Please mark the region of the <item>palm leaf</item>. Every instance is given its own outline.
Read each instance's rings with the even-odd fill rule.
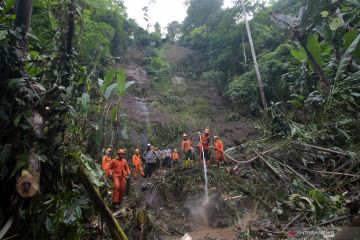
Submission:
[[[344,54],[339,64],[336,75],[335,80],[336,81],[340,80],[345,72],[348,66],[351,61],[353,56],[352,54],[356,49],[359,43],[360,39],[360,34],[358,34],[358,35],[355,39],[347,49]]]
[[[109,100],[110,97],[113,91],[118,85],[118,83],[114,83],[110,85],[106,88],[104,95],[105,100],[106,98],[106,101]]]

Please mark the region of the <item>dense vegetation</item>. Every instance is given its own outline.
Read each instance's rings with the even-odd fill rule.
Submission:
[[[59,1],[55,0],[45,0],[33,1],[31,27],[22,25],[14,0],[0,1],[0,168],[0,227],[10,222],[7,232],[19,235],[23,239],[80,239],[85,236],[84,219],[95,212],[78,178],[79,165],[87,165],[94,179],[101,179],[101,170],[84,153],[97,157],[101,148],[108,144],[123,141],[125,133],[121,131],[120,125],[126,129],[126,117],[120,111],[121,99],[128,87],[123,65],[129,59],[128,54],[133,48],[143,54],[140,62],[151,78],[151,90],[162,97],[154,105],[172,114],[179,126],[170,126],[169,136],[154,135],[152,141],[162,143],[163,138],[173,140],[183,131],[191,129],[184,121],[194,128],[199,126],[186,116],[193,114],[203,122],[208,121],[209,107],[207,103],[198,99],[180,100],[172,95],[171,77],[173,73],[182,74],[193,81],[202,81],[217,88],[218,92],[233,106],[235,119],[238,110],[246,108],[253,116],[265,116],[262,127],[264,135],[272,139],[283,140],[300,140],[307,143],[340,148],[345,151],[359,152],[360,128],[359,122],[360,114],[360,33],[360,6],[357,1],[349,0],[340,1],[280,0],[266,4],[262,1],[245,1],[246,8],[252,17],[250,24],[269,108],[262,110],[259,92],[241,7],[238,1],[233,8],[222,9],[223,0],[187,0],[187,16],[183,23],[173,22],[166,27],[167,33],[163,37],[159,25],[150,33],[138,26],[134,20],[128,18],[122,1],[114,0]],[[32,198],[21,198],[16,191],[16,182],[34,162],[40,178],[35,190],[42,193]],[[189,60],[174,65],[163,52],[174,46],[188,51]],[[309,154],[298,158],[305,165],[321,157],[315,154]],[[360,168],[354,159],[352,171]],[[174,108],[175,104],[192,107]],[[100,181],[96,183],[100,188],[106,183]],[[25,2],[19,0],[20,7]]]

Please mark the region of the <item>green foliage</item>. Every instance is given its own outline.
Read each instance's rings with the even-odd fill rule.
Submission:
[[[80,1],[75,7],[75,28],[74,57],[69,59],[66,52],[67,40],[69,1],[34,1],[31,30],[28,36],[28,41],[23,41],[23,37],[13,24],[15,18],[12,8],[15,1],[0,2],[0,76],[1,86],[0,91],[2,102],[0,109],[0,175],[2,203],[0,207],[0,222],[10,218],[14,211],[22,213],[15,233],[22,237],[31,236],[40,239],[81,239],[84,233],[83,224],[87,213],[92,211],[92,206],[79,182],[76,172],[79,162],[73,160],[78,159],[91,173],[93,183],[99,187],[104,186],[103,172],[96,161],[80,153],[87,150],[96,156],[103,143],[103,127],[104,119],[100,118],[104,111],[103,96],[109,86],[115,83],[117,95],[123,95],[125,91],[125,73],[124,69],[110,68],[114,65],[113,59],[119,52],[123,52],[128,45],[118,45],[131,42],[130,33],[124,28],[125,16],[124,8],[120,2],[101,0]],[[41,194],[31,200],[31,204],[11,205],[12,197],[16,194],[15,187],[16,180],[22,170],[27,168],[30,149],[35,151],[41,162]],[[104,76],[105,69],[110,69],[102,86],[97,83]]]
[[[320,44],[318,40],[318,35],[316,34],[311,34],[307,36],[307,47],[314,59],[315,59],[316,63],[320,65],[321,67],[323,64],[323,62],[321,48]]]

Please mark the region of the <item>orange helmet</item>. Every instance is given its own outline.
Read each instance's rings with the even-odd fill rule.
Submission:
[[[124,155],[125,153],[124,149],[119,149],[117,152],[118,155]]]
[[[210,131],[208,128],[207,128],[205,128],[204,133],[208,133],[209,135]]]

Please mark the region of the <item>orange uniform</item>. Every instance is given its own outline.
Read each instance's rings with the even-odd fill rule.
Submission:
[[[133,176],[136,177],[138,171],[143,177],[144,175],[144,170],[143,172],[142,162],[141,158],[139,154],[134,154],[132,158],[133,166],[134,164],[133,172]]]
[[[109,167],[110,174],[112,174],[113,182],[113,195],[112,202],[115,204],[120,204],[122,201],[124,194],[126,190],[126,176],[130,175],[130,169],[127,163],[126,159],[122,158],[123,159],[114,159],[110,162]]]
[[[224,160],[224,151],[223,153],[224,147],[222,141],[220,139],[216,139],[214,142],[215,151],[216,155],[216,159],[218,166],[220,163],[220,162]]]
[[[210,135],[203,134],[201,137],[201,143],[204,150],[209,150],[210,144]]]
[[[179,160],[179,156],[177,152],[173,152],[172,154],[172,158],[174,161],[178,161]]]
[[[182,150],[183,152],[187,152],[187,151],[191,150],[191,144],[192,144],[190,140],[186,140],[182,141]]]
[[[200,159],[203,160],[203,156],[205,160],[207,165],[210,165],[210,134],[202,134],[200,140],[201,140],[199,144],[200,156],[201,156]]]
[[[111,156],[107,155],[104,155],[102,159],[102,168],[104,171],[107,177],[108,176],[110,175],[109,170],[109,165],[112,159]]]

